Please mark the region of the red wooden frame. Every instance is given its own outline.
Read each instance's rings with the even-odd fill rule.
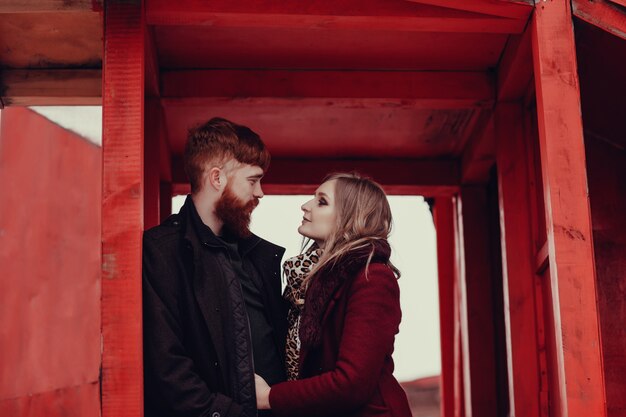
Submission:
[[[460,320],[463,368],[463,385],[465,409],[470,416],[493,417],[497,415],[496,400],[497,396],[496,381],[494,330],[493,299],[491,288],[493,283],[490,265],[492,261],[489,246],[487,198],[485,186],[480,185],[475,186],[462,186],[460,193],[460,201],[458,213],[459,237],[463,250],[459,258],[461,272],[459,276],[460,304]]]
[[[437,253],[439,300],[439,309],[441,352],[440,405],[440,417],[455,417],[455,392],[454,383],[455,379],[454,334],[456,320],[455,315],[455,283],[456,279],[455,256],[455,238],[454,221],[455,209],[452,197],[436,197],[434,208],[434,219],[437,236]]]
[[[590,1],[586,0],[572,0],[572,9],[575,16],[585,21],[601,28],[622,39],[626,39],[626,14],[615,5],[605,0]],[[624,0],[613,0],[614,3],[621,5],[622,8],[626,7]]]
[[[101,387],[102,391],[102,417],[143,416],[143,384],[141,266],[144,184],[143,126],[144,80],[144,23],[142,1],[111,0],[105,3],[105,18],[103,92],[103,171],[102,228],[102,338],[103,346]]]
[[[495,111],[495,122],[497,141],[496,152],[497,156],[500,217],[501,227],[505,311],[509,383],[509,402],[512,415],[519,417],[535,417],[544,416],[539,400],[540,382],[539,358],[536,323],[534,271],[534,256],[530,212],[531,208],[528,181],[528,166],[526,143],[529,139],[524,130],[524,110],[520,103],[499,103]]]
[[[596,283],[589,201],[588,197],[584,146],[572,16],[569,1],[541,2],[536,9],[531,23],[539,134],[547,230],[555,343],[555,357],[558,368],[554,370],[558,387],[557,408],[566,416],[606,416],[604,384],[596,295]]]

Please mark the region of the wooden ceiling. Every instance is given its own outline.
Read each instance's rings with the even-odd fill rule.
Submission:
[[[146,97],[158,102],[159,111],[146,113],[148,118],[160,118],[164,144],[174,183],[185,182],[176,166],[189,127],[218,115],[249,126],[261,135],[276,159],[287,162],[310,158],[351,161],[381,160],[428,164],[435,177],[449,176],[449,161],[488,160],[493,153],[488,137],[489,115],[497,97],[508,89],[498,71],[504,66],[514,69],[530,65],[525,60],[515,61],[516,53],[533,9],[533,0],[320,0],[314,1],[232,0],[145,0],[146,42]],[[31,1],[9,0],[0,4],[0,65],[2,69],[2,99],[5,105],[48,104],[92,104],[100,98],[103,30],[101,2],[90,0],[45,0]],[[431,162],[442,161],[440,174]],[[159,146],[157,142],[146,139],[146,146]]]

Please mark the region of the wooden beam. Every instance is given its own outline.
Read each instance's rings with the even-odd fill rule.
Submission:
[[[524,97],[532,86],[533,73],[532,58],[531,32],[528,27],[522,35],[510,35],[497,69],[497,96],[499,101],[513,101]]]
[[[534,4],[533,0],[520,1],[506,0],[474,0],[470,1],[464,0],[408,0],[416,3],[432,5],[440,7],[448,8],[508,18],[528,19],[533,9]]]
[[[610,2],[615,4],[626,8],[626,0],[607,0]]]
[[[100,105],[102,101],[102,70],[86,69],[57,69],[53,70],[0,70],[0,96],[4,105],[9,106],[63,105]]]
[[[154,31],[152,27],[146,26],[144,35],[145,37],[145,91],[147,97],[160,97],[160,68],[158,60],[158,56],[157,47],[154,40]]]
[[[160,166],[161,135],[162,121],[163,116],[161,107],[158,99],[151,98],[145,100],[144,134],[144,228],[147,229],[155,226],[160,223],[160,212],[161,200],[160,193],[161,189]]]
[[[461,162],[461,180],[463,184],[480,184],[488,181],[490,171],[493,167],[495,163],[494,130],[493,129],[493,116],[491,110],[482,110],[475,118],[474,124],[470,131],[469,138],[462,153]]]
[[[264,190],[267,194],[311,194],[322,181],[327,174],[335,172],[348,172],[355,171],[368,176],[381,183],[390,194],[397,194],[435,196],[449,196],[458,191],[459,177],[458,161],[453,160],[398,160],[394,159],[382,160],[350,159],[273,159],[270,167],[262,182]],[[173,172],[174,194],[186,194],[189,189],[182,165],[182,161],[176,157],[173,161]]]
[[[5,13],[35,13],[58,12],[78,12],[91,11],[98,12],[102,11],[102,0],[21,0],[2,0],[0,3],[0,14]]]
[[[455,264],[457,257],[455,239],[454,217],[455,211],[453,197],[436,197],[434,207],[434,218],[437,240],[437,255],[438,275],[441,360],[440,404],[441,409],[440,417],[455,417],[455,357],[454,353],[455,331],[455,283],[457,279]]]
[[[497,406],[495,331],[495,321],[493,303],[493,279],[491,267],[492,259],[489,241],[489,221],[487,215],[488,211],[486,190],[484,186],[463,186],[460,191],[458,222],[463,250],[461,254],[462,271],[459,279],[464,398],[466,416],[496,417]]]
[[[141,1],[107,0],[105,13],[104,50],[103,144],[102,251],[102,340],[103,344],[101,382],[102,417],[135,417],[143,415],[142,291],[141,289],[144,175],[144,154],[143,143],[145,30],[143,15],[143,5]]]
[[[199,71],[170,71],[162,73],[162,97],[169,98],[221,97],[235,99],[265,97],[275,98],[366,99],[386,102],[390,99],[398,99],[426,106],[450,108],[463,107],[482,107],[489,106],[495,98],[494,78],[486,72],[417,72],[351,71],[298,71],[246,70],[201,70]]]
[[[521,18],[506,18],[416,4],[397,2],[340,2],[322,1],[310,3],[305,7],[298,1],[273,2],[261,1],[238,2],[235,6],[232,2],[219,1],[181,0],[175,2],[164,0],[151,0],[147,5],[147,21],[149,25],[162,26],[172,25],[179,26],[209,25],[213,27],[244,27],[332,29],[384,30],[422,32],[481,33],[521,33],[526,25],[528,14]],[[528,7],[518,13],[523,15]]]
[[[587,0],[572,0],[572,11],[575,16],[591,24],[601,28],[623,39],[626,39],[626,10],[626,1],[619,2],[615,1],[611,2],[604,0],[591,1]]]
[[[519,103],[499,103],[495,112],[495,122],[501,242],[506,332],[510,414],[519,417],[538,417],[542,415],[539,399],[539,345],[537,337],[535,302],[535,279],[532,227],[531,219],[529,214],[532,209],[528,183],[527,138],[524,131],[523,106]]]
[[[553,399],[556,407],[570,417],[589,416],[606,417],[606,404],[597,301],[596,280],[583,134],[572,13],[569,0],[541,2],[536,9],[531,22],[540,150],[546,219],[554,326],[556,367],[554,371],[558,395]]]

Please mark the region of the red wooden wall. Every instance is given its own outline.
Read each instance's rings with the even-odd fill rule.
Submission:
[[[28,109],[15,107],[2,110],[0,130],[0,289],[0,416],[65,416],[96,417],[100,415],[100,264],[101,149],[76,135],[61,128]]]
[[[626,40],[614,36],[603,30],[580,21],[576,26],[578,59],[581,82],[581,93],[591,208],[601,330],[608,417],[626,417],[626,329],[624,325],[626,318],[626,126],[623,119],[626,114],[626,76]]]

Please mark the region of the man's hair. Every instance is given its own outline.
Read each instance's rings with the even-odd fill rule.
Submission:
[[[216,117],[201,125],[189,130],[184,153],[184,168],[190,182],[192,195],[200,190],[205,169],[210,165],[222,167],[227,161],[234,159],[238,162],[261,167],[266,172],[270,162],[270,155],[259,135],[245,126],[236,124],[225,119]]]

